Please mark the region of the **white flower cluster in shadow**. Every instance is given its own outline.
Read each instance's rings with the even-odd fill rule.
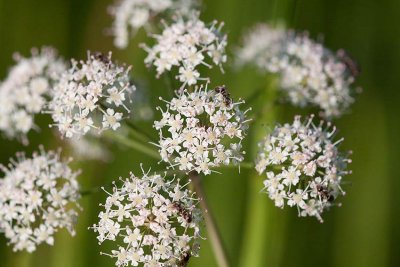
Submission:
[[[171,14],[177,13],[181,15],[186,15],[190,13],[192,8],[195,6],[197,1],[193,0],[119,0],[116,4],[110,7],[110,12],[114,18],[112,29],[112,33],[114,36],[114,45],[119,48],[126,48],[129,42],[130,37],[136,34],[137,30],[143,27],[150,28],[151,21],[154,17],[164,13]]]
[[[159,35],[152,35],[156,40],[156,44],[152,47],[145,45],[142,47],[149,53],[144,62],[149,66],[155,65],[158,77],[165,72],[171,71],[173,67],[176,67],[179,73],[176,78],[182,83],[182,89],[187,85],[195,85],[200,80],[209,80],[208,78],[200,76],[199,67],[202,65],[210,68],[214,65],[218,66],[222,69],[222,63],[226,62],[225,48],[227,44],[227,39],[226,35],[221,33],[222,24],[215,21],[209,26],[208,26],[198,18],[198,15],[194,15],[189,19],[178,19],[172,24],[168,26],[166,25],[164,31]]]
[[[99,215],[100,220],[92,229],[98,233],[98,239],[101,244],[106,240],[115,242],[115,249],[108,253],[101,253],[116,259],[116,266],[185,266],[191,256],[197,256],[199,248],[199,224],[202,220],[200,211],[196,207],[198,200],[194,194],[185,188],[186,185],[181,185],[179,181],[167,181],[165,177],[156,174],[150,175],[143,171],[143,177],[137,177],[132,173],[128,179],[122,180],[123,184],[119,189],[114,183],[112,193],[105,190],[108,195],[105,204],[100,205],[105,208]]]
[[[281,67],[279,64],[281,63],[280,59],[282,51],[282,45],[287,38],[285,30],[282,28],[275,28],[267,24],[261,23],[255,26],[245,33],[245,34],[242,38],[242,46],[236,49],[236,63],[240,66],[247,64],[252,64],[261,70],[273,73],[277,72]]]
[[[18,138],[27,143],[26,135],[32,129],[39,129],[35,124],[35,115],[41,112],[47,101],[46,98],[55,82],[57,81],[61,73],[67,69],[66,65],[63,60],[58,57],[57,52],[52,48],[48,47],[44,47],[40,49],[33,48],[31,52],[31,57],[24,57],[19,54],[14,55],[16,63],[10,70],[6,79],[0,83],[0,129],[8,138]]]
[[[283,59],[281,72],[281,87],[286,92],[291,102],[295,105],[303,107],[309,105],[316,106],[321,109],[325,117],[336,117],[341,115],[353,102],[352,91],[351,87],[355,78],[350,68],[337,56],[327,49],[321,44],[315,42],[306,35],[299,35],[291,37],[287,44],[285,57]]]
[[[323,121],[318,125],[314,125],[312,116],[302,122],[300,116],[297,116],[292,124],[287,124],[275,127],[271,134],[266,137],[264,141],[260,143],[260,149],[256,163],[256,169],[260,174],[265,173],[267,177],[264,181],[264,189],[272,200],[274,200],[276,206],[282,208],[286,205],[297,208],[299,216],[316,216],[322,223],[321,213],[326,209],[332,206],[337,197],[345,194],[341,187],[342,177],[351,172],[346,170],[347,165],[352,161],[348,159],[348,154],[342,154],[338,149],[338,145],[343,139],[337,141],[333,141],[336,129],[328,123],[325,126]]]
[[[72,67],[61,76],[59,83],[54,87],[52,100],[49,104],[49,109],[55,124],[62,135],[69,138],[83,136],[91,130],[99,132],[108,129],[117,130],[121,125],[119,121],[131,111],[127,104],[135,88],[130,82],[129,72],[131,67],[118,66],[111,61],[111,53],[107,56],[100,53],[89,54],[87,61],[81,61],[79,62],[72,60]]]
[[[68,165],[70,161],[64,161],[60,159],[60,153],[52,151],[46,152],[40,147],[40,153],[34,153],[32,158],[26,158],[24,154],[17,154],[17,160],[12,160],[8,167],[0,166],[5,175],[0,181],[0,232],[4,232],[5,236],[13,246],[13,251],[25,250],[29,252],[33,252],[39,244],[44,242],[52,246],[54,242],[54,235],[60,228],[65,228],[73,235],[75,234],[74,227],[76,220],[78,211],[80,208],[76,201],[79,199],[79,187],[76,179],[78,172],[73,172]]]
[[[324,117],[337,117],[343,114],[354,101],[353,96],[356,91],[353,87],[355,79],[359,72],[357,65],[342,49],[335,54],[321,44],[310,39],[306,33],[296,33],[292,31],[284,31],[280,29],[273,28],[267,25],[259,25],[250,32],[245,35],[242,48],[237,50],[237,61],[242,64],[247,63],[254,64],[263,71],[280,74],[280,86],[286,97],[292,104],[301,107],[310,106],[314,106],[320,109]]]
[[[154,122],[154,127],[159,130],[160,138],[159,144],[157,144],[162,160],[170,163],[171,167],[177,167],[181,170],[186,172],[195,171],[199,173],[208,174],[212,172],[211,168],[221,166],[219,165],[237,164],[243,160],[243,154],[241,142],[245,136],[248,125],[246,117],[247,111],[241,111],[239,107],[245,101],[234,102],[230,97],[224,85],[211,90],[201,87],[190,93],[186,91],[174,98],[170,102],[164,101],[168,104],[166,110],[158,108],[162,113],[162,120]]]

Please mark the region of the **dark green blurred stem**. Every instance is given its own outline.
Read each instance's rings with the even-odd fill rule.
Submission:
[[[114,180],[102,186],[96,186],[88,189],[82,190],[81,189],[80,193],[82,197],[93,195],[91,194],[97,193],[103,190],[103,189],[107,189],[112,187],[116,185],[118,186],[121,182],[122,183],[120,180]]]
[[[210,210],[207,202],[205,196],[201,182],[201,177],[197,172],[193,171],[189,173],[189,177],[196,192],[198,197],[200,198],[200,205],[202,210],[206,225],[208,233],[215,256],[218,263],[218,266],[223,267],[228,267],[230,266],[226,251],[224,247],[223,242],[215,221]]]
[[[107,131],[103,133],[105,137],[110,139],[128,147],[141,152],[154,159],[160,160],[161,159],[159,154],[157,150],[149,146],[145,145],[141,142],[131,139],[126,136],[125,136],[120,133],[113,131]]]
[[[174,95],[174,86],[173,82],[174,80],[172,76],[171,78],[171,72],[166,72],[168,73],[164,73],[163,75],[165,83],[168,89],[168,95],[172,98]]]
[[[155,142],[154,138],[149,134],[145,132],[145,131],[141,129],[131,121],[128,120],[124,121],[124,122],[129,129],[131,134],[142,141],[148,142],[149,141]]]
[[[101,189],[101,187],[94,187],[89,189],[83,190],[80,191],[80,195],[83,197],[91,195],[95,193],[98,193]]]
[[[250,174],[247,205],[247,212],[244,229],[241,255],[238,266],[263,266],[263,260],[267,254],[266,247],[268,213],[267,206],[268,196],[259,192],[263,187],[262,180],[254,169]],[[259,95],[258,101],[254,105],[254,109],[258,111],[255,117],[256,118],[250,133],[251,142],[250,147],[250,151],[254,161],[258,150],[258,144],[264,137],[268,133],[267,130],[272,127],[276,117],[274,105],[276,98],[277,77],[273,77],[269,76],[267,82],[267,87]]]

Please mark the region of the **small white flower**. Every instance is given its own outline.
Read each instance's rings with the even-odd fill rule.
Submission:
[[[178,182],[168,181],[163,177],[157,174],[151,175],[143,171],[143,177],[137,177],[132,174],[125,180],[121,180],[122,185],[119,189],[114,183],[112,194],[104,190],[108,195],[106,202],[103,206],[105,210],[99,214],[100,221],[91,228],[98,233],[98,239],[101,244],[107,240],[115,242],[116,249],[108,253],[101,253],[116,259],[116,266],[136,266],[140,264],[146,266],[180,266],[186,262],[187,257],[197,255],[199,232],[199,224],[202,219],[200,211],[196,206],[198,202],[195,195]]]
[[[114,130],[115,130],[120,127],[120,125],[119,121],[120,121],[122,117],[122,113],[115,113],[115,111],[114,110],[109,108],[105,114],[104,112],[103,119],[103,124],[102,122],[103,128],[111,128]]]
[[[189,19],[178,18],[173,24],[166,27],[160,35],[153,35],[156,40],[156,44],[152,47],[145,45],[142,46],[148,53],[145,63],[149,66],[154,65],[157,71],[157,77],[167,71],[171,71],[174,67],[179,73],[176,78],[183,83],[181,89],[187,85],[192,85],[197,84],[199,80],[208,80],[208,78],[200,77],[199,67],[202,65],[211,68],[214,64],[222,69],[222,63],[226,63],[226,57],[225,48],[227,44],[227,36],[221,33],[222,23],[218,24],[215,20],[209,27],[198,18],[198,13]]]
[[[185,90],[179,95],[167,103],[167,110],[158,109],[162,112],[162,117],[161,121],[154,121],[154,127],[160,132],[160,140],[158,145],[160,154],[163,160],[170,163],[172,168],[176,166],[181,170],[188,172],[196,170],[198,173],[211,174],[211,168],[232,163],[237,164],[242,161],[244,152],[241,151],[241,142],[245,135],[248,125],[245,116],[248,110],[243,112],[238,108],[244,101],[233,102],[224,86],[221,86],[209,91],[201,87],[190,93]]]
[[[130,83],[129,78],[130,67],[126,68],[112,63],[111,58],[111,52],[107,57],[99,53],[87,55],[89,60],[77,62],[72,60],[72,67],[62,75],[59,82],[55,87],[53,91],[53,98],[49,105],[50,112],[55,123],[62,135],[70,138],[74,136],[82,136],[94,129],[98,132],[108,129],[116,130],[121,126],[120,121],[130,110],[126,104],[126,99],[135,91],[135,86]]]
[[[18,54],[15,55],[16,64],[11,68],[6,79],[0,85],[0,129],[8,138],[17,138],[27,143],[26,135],[32,129],[37,129],[34,120],[35,116],[42,111],[47,101],[51,87],[57,82],[62,72],[66,70],[66,65],[62,59],[58,57],[56,50],[49,47],[44,47],[40,50],[33,48],[31,52],[31,57],[25,58]]]
[[[40,147],[40,153],[34,153],[32,158],[26,158],[24,154],[17,154],[17,160],[12,160],[8,167],[0,166],[5,175],[0,181],[0,232],[4,233],[10,244],[14,246],[13,251],[24,250],[30,252],[34,251],[38,245],[44,242],[50,245],[54,243],[54,235],[60,228],[66,228],[74,236],[74,227],[79,207],[77,201],[79,198],[79,187],[76,178],[78,173],[71,170],[68,165],[69,161],[62,161],[58,152],[50,151],[46,152]]]
[[[114,36],[114,44],[119,48],[126,48],[130,37],[135,34],[140,28],[149,26],[156,16],[160,16],[167,15],[168,18],[172,14],[177,13],[181,15],[188,15],[197,2],[196,0],[119,0],[114,6],[110,7],[110,13],[114,16],[114,20],[112,29],[112,33]]]
[[[350,171],[346,171],[347,164],[352,161],[338,151],[337,145],[344,139],[334,142],[333,137],[336,130],[334,126],[331,130],[330,123],[324,128],[323,122],[316,126],[312,121],[313,116],[303,122],[298,115],[292,124],[287,124],[275,127],[272,133],[265,138],[259,145],[260,149],[256,163],[256,169],[260,174],[265,172],[267,177],[264,181],[264,188],[271,199],[275,201],[276,206],[283,208],[285,203],[290,207],[296,206],[298,210],[299,216],[316,216],[322,223],[321,213],[326,209],[332,206],[335,199],[340,195],[345,194],[341,187],[342,177],[350,173]],[[285,152],[285,160],[283,160],[282,152]]]

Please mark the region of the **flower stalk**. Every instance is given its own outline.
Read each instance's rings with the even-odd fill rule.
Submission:
[[[263,261],[265,244],[265,239],[267,228],[268,218],[267,203],[267,199],[259,193],[261,182],[258,175],[253,171],[250,175],[249,184],[249,197],[248,201],[243,243],[242,249],[242,253],[239,266],[261,266]],[[258,150],[258,143],[266,133],[268,126],[274,122],[276,114],[274,112],[275,108],[272,108],[276,99],[277,78],[269,76],[267,81],[267,85],[259,98],[263,101],[262,103],[258,102],[253,104],[257,106],[258,113],[257,117],[258,119],[251,132],[251,155],[256,155],[256,151]],[[265,105],[265,101],[268,101]]]
[[[133,149],[141,152],[154,159],[159,160],[160,160],[160,156],[158,152],[155,150],[147,146],[140,142],[133,139],[131,139],[119,133],[111,131],[104,132],[104,134],[107,138],[108,138],[118,142],[123,145],[127,146]]]
[[[208,232],[208,235],[211,241],[211,245],[212,245],[215,256],[218,263],[218,266],[223,267],[228,267],[230,266],[226,251],[224,247],[222,239],[214,218],[209,208],[208,204],[206,200],[201,181],[200,175],[197,172],[193,171],[189,173],[189,177],[191,181],[195,191],[200,200],[200,204],[203,214]]]

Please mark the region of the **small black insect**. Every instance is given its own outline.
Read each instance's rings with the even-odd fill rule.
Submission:
[[[190,253],[184,253],[183,256],[178,264],[179,267],[186,267],[188,263],[191,256]]]
[[[232,101],[230,97],[230,95],[225,86],[219,86],[214,89],[214,90],[216,93],[220,93],[224,98],[224,101],[225,105],[229,106],[230,105]]]
[[[337,53],[338,58],[343,62],[350,71],[353,76],[356,77],[360,74],[360,68],[357,62],[350,56],[348,52],[343,49],[339,49]]]
[[[319,194],[325,199],[326,199],[331,202],[332,201],[334,200],[334,196],[330,194],[330,193],[326,187],[320,184],[317,184],[316,188]]]
[[[173,202],[173,206],[183,217],[188,223],[191,223],[193,219],[192,216],[191,212],[186,209],[182,204],[183,203],[177,202]]]
[[[109,64],[110,62],[110,58],[103,54],[104,53],[99,52],[95,52],[93,55],[94,58],[101,61],[106,64]]]

